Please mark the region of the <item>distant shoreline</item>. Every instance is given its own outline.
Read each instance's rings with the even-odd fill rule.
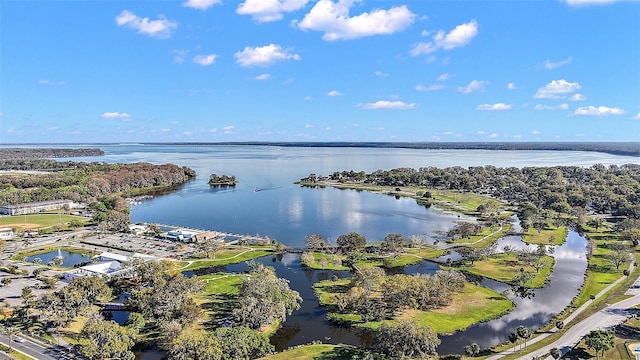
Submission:
[[[394,148],[440,150],[501,150],[572,151],[592,151],[627,156],[640,156],[640,142],[284,142],[240,141],[238,142],[165,142],[107,143],[75,144],[80,146],[119,145],[125,146],[130,145],[159,145],[190,146],[263,146],[294,147],[304,147],[313,148],[317,147],[356,148]],[[52,143],[46,144],[27,143],[23,144],[1,144],[0,148],[14,146],[31,146],[40,147],[50,145],[59,145],[70,146],[74,143]]]

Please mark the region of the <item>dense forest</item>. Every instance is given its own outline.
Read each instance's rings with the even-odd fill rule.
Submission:
[[[0,169],[16,171],[0,175],[0,204],[9,205],[29,202],[64,199],[90,204],[100,197],[116,193],[126,194],[144,189],[159,188],[166,188],[182,184],[196,176],[195,171],[187,167],[180,167],[174,164],[154,165],[149,163],[111,164],[95,162],[89,163],[70,161],[58,161],[42,159],[0,161]]]
[[[501,168],[490,166],[464,168],[460,167],[439,168],[427,167],[418,169],[400,168],[389,170],[378,170],[368,174],[363,171],[357,172],[352,170],[337,172],[325,177],[312,174],[305,178],[301,179],[301,183],[316,183],[325,181],[350,182],[400,187],[405,186],[422,186],[428,189],[449,189],[489,195],[522,206],[531,206],[538,209],[550,209],[560,213],[568,213],[575,208],[588,209],[596,213],[611,213],[636,219],[640,218],[640,165],[606,166],[597,164],[587,168],[572,166],[508,168]]]
[[[89,148],[85,149],[81,148],[75,149],[53,148],[0,148],[0,160],[31,159],[54,158],[82,157],[87,156],[101,156],[105,154],[102,150],[95,148]]]

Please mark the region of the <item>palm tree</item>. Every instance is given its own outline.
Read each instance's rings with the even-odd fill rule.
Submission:
[[[527,338],[528,340],[531,336],[531,330],[526,327],[522,325],[519,325],[516,330],[518,337],[522,338],[524,340],[525,350],[526,352],[526,346]]]
[[[12,352],[13,336],[19,333],[20,329],[16,326],[14,325],[10,325],[5,322],[1,323],[0,324],[0,332],[1,332],[9,336],[9,353],[11,353]]]

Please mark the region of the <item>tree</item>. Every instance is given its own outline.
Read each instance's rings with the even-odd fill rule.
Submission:
[[[167,352],[167,356],[169,360],[221,360],[223,355],[222,348],[219,341],[215,336],[211,336],[208,332],[201,330],[186,329],[180,332],[177,336],[172,339]]]
[[[350,232],[349,234],[344,234],[339,236],[336,240],[337,245],[343,253],[347,254],[363,249],[366,245],[366,238],[362,235],[358,233],[354,232]]]
[[[480,346],[476,343],[472,343],[471,345],[467,345],[464,349],[466,354],[471,357],[474,357],[479,354],[480,350]]]
[[[113,321],[107,321],[103,320],[98,317],[92,317],[85,325],[80,334],[82,341],[80,347],[80,352],[85,356],[91,359],[101,359],[116,358],[124,360],[131,360],[135,359],[135,355],[130,349],[135,344],[134,340],[136,333],[134,330],[119,325]]]
[[[551,349],[549,353],[554,359],[559,359],[562,355],[562,351],[555,347]]]
[[[596,352],[596,358],[599,358],[599,354],[605,355],[604,353],[614,347],[615,343],[615,335],[613,330],[608,330],[598,329],[592,331],[584,337],[585,344]]]
[[[620,265],[624,264],[629,258],[628,254],[629,250],[627,246],[623,244],[617,243],[613,243],[608,245],[608,249],[612,251],[605,255],[606,260],[608,260],[612,265],[616,267],[616,270],[618,270]]]
[[[558,330],[562,330],[564,326],[564,322],[562,321],[556,321],[555,326]]]
[[[600,217],[595,217],[590,219],[589,219],[586,224],[591,227],[595,228],[595,231],[598,232],[599,228],[603,227],[605,223],[605,222],[604,218]]]
[[[323,236],[318,234],[312,234],[305,237],[305,245],[310,248],[314,250],[321,250],[325,248],[326,246],[325,240]]]
[[[200,251],[204,252],[206,257],[209,258],[215,259],[217,252],[225,248],[226,245],[224,241],[216,238],[208,238],[198,242],[196,246]]]
[[[472,261],[471,262],[471,266],[473,266],[475,262],[476,261],[480,260],[484,257],[484,253],[483,249],[479,248],[466,247],[462,247],[458,249],[457,248],[458,253],[466,260]]]
[[[359,287],[365,290],[366,295],[370,296],[373,289],[377,288],[384,280],[385,276],[385,271],[378,267],[369,267],[361,269],[359,272],[354,273],[351,279],[351,285],[355,287]]]
[[[220,344],[222,351],[222,360],[253,359],[261,358],[266,355],[273,352],[275,348],[270,342],[268,337],[247,327],[241,326],[237,326],[232,328],[219,328],[215,330],[214,335]]]
[[[12,351],[13,340],[13,336],[19,333],[20,332],[20,328],[19,327],[9,323],[5,321],[1,322],[0,325],[0,332],[9,336],[9,353],[13,352]]]
[[[526,327],[522,325],[521,325],[517,327],[516,332],[519,338],[523,339],[525,347],[525,352],[526,350],[527,344],[527,340],[531,337],[532,333],[531,330]]]
[[[302,253],[300,258],[301,264],[305,265],[306,266],[311,266],[314,262],[315,260],[313,254],[309,252],[305,251],[306,252]]]
[[[131,312],[128,317],[125,323],[125,326],[135,329],[138,331],[143,328],[146,324],[146,322],[142,314],[134,312]]]
[[[417,358],[435,355],[437,347],[440,343],[440,340],[430,327],[426,326],[422,326],[414,320],[401,320],[395,323],[383,323],[379,328],[375,335],[375,340],[376,348],[384,354],[394,358]]]
[[[253,329],[257,329],[263,326],[271,324],[276,321],[284,321],[287,315],[300,308],[300,303],[303,301],[298,292],[290,289],[288,280],[276,277],[274,269],[270,267],[265,267],[260,264],[251,266],[253,272],[249,278],[245,279],[238,289],[239,307],[232,312],[237,321]]]
[[[391,233],[386,235],[382,243],[381,248],[382,252],[387,253],[396,253],[401,252],[406,243],[406,240],[401,233]]]
[[[515,345],[517,343],[518,339],[519,338],[517,333],[512,332],[512,333],[509,334],[509,338],[508,336],[510,342]]]

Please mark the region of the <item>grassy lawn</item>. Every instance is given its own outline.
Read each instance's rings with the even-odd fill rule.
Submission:
[[[490,289],[467,282],[463,292],[454,294],[453,302],[445,307],[430,311],[408,310],[403,312],[393,320],[384,320],[391,321],[403,318],[415,318],[422,324],[429,325],[436,333],[445,334],[465,329],[474,324],[496,318],[513,309],[513,303],[504,296]],[[315,284],[314,289],[321,304],[331,310],[337,310],[335,299],[336,294],[346,292],[349,288],[350,279],[340,279],[336,281],[327,280]],[[375,328],[379,327],[382,322],[374,322],[362,323],[360,315],[351,313],[334,313],[329,314],[330,319],[362,327]]]
[[[507,254],[496,254],[486,260],[476,261],[473,266],[466,267],[464,270],[470,273],[483,276],[503,282],[507,283],[511,283],[516,275],[520,273],[520,269],[524,268],[526,272],[534,273],[535,277],[526,283],[526,287],[535,288],[541,288],[548,280],[552,271],[554,262],[552,257],[548,256],[543,256],[542,261],[546,264],[537,272],[532,266],[523,266],[517,259],[515,254],[505,255]]]
[[[238,288],[245,277],[241,275],[233,275],[221,273],[216,274],[211,274],[197,277],[198,279],[205,283],[205,288],[203,296],[216,295],[236,295],[238,292]]]
[[[360,358],[362,351],[353,346],[343,345],[317,344],[310,344],[297,347],[277,354],[271,355],[261,358],[263,360],[309,360],[314,359],[331,360],[354,359]]]
[[[342,262],[345,258],[343,255],[331,254],[316,251],[311,253],[314,259],[313,263],[309,264],[305,264],[312,269],[321,270],[346,271],[350,269],[342,264]]]
[[[534,228],[529,228],[523,235],[523,240],[525,243],[532,244],[557,245],[562,245],[567,237],[568,231],[567,227],[560,227],[556,228],[546,228],[539,232]]]
[[[468,246],[475,248],[482,248],[486,247],[499,239],[509,232],[512,226],[511,224],[505,224],[501,230],[499,227],[487,227],[483,229],[479,234],[473,235],[469,238],[465,238],[457,239],[451,242],[453,244],[458,244],[462,245],[471,244]]]
[[[68,223],[73,220],[79,221],[83,224],[88,223],[89,219],[79,216],[54,213],[39,213],[41,214],[20,215],[0,217],[0,227],[13,227],[25,230],[53,227],[61,223],[65,229]]]
[[[405,313],[399,318],[414,318],[424,325],[429,325],[433,330],[439,334],[448,334],[456,331],[465,329],[474,324],[494,319],[510,311],[515,305],[504,296],[490,289],[477,285],[466,283],[463,293],[456,293],[453,302],[446,307],[426,312],[422,311],[412,310]]]
[[[191,264],[181,269],[182,270],[192,270],[210,267],[238,263],[254,259],[265,256],[271,255],[275,252],[272,250],[257,249],[253,250],[244,248],[237,248],[233,249],[226,249],[220,252],[216,255],[216,259],[193,259]]]

